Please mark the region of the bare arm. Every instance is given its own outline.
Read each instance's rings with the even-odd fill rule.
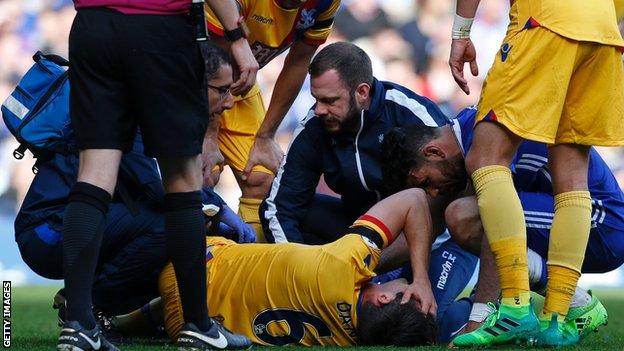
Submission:
[[[409,261],[410,255],[405,237],[402,232],[388,247],[383,250],[381,254],[380,259],[374,271],[379,274],[391,271],[400,267]]]
[[[400,267],[410,260],[410,252],[405,237],[402,232],[388,247],[383,250],[378,264],[375,270],[376,272],[381,273],[387,272]],[[428,203],[428,208],[431,214],[432,224],[432,232],[434,238],[442,234],[446,229],[444,218],[444,211],[452,199],[440,196],[434,199],[427,197]]]
[[[208,5],[214,12],[220,22],[226,30],[232,30],[238,27],[238,21],[240,16],[238,8],[234,0],[204,0]]]
[[[468,18],[474,18],[478,7],[479,6],[480,0],[457,0],[456,9],[456,14],[463,17]]]
[[[250,151],[247,164],[243,170],[243,175],[248,176],[254,166],[258,164],[262,165],[276,173],[284,154],[274,139],[275,133],[298,94],[305,79],[309,64],[318,46],[307,44],[298,40],[290,49],[276,83],[267,112],[261,125],[256,135],[256,139]]]
[[[246,38],[241,38],[231,43],[230,51],[236,62],[240,73],[238,78],[231,87],[233,95],[239,95],[244,94],[249,91],[255,82],[256,76],[259,66],[254,57]],[[234,0],[205,0],[213,11],[223,26],[225,30],[232,30],[238,27],[241,19],[238,9]]]
[[[217,183],[223,170],[225,160],[219,148],[218,139],[218,134],[221,116],[212,116],[210,119],[209,124],[204,137],[202,151],[202,160],[203,182],[204,186],[214,187]]]
[[[390,241],[395,239],[403,231],[408,245],[413,276],[413,283],[405,290],[402,303],[407,303],[412,296],[420,302],[422,311],[429,314],[436,315],[437,306],[431,288],[428,273],[430,252],[433,240],[432,229],[432,222],[428,206],[427,196],[422,189],[413,188],[402,191],[391,196],[378,203],[366,213],[376,218],[386,225],[392,234]]]
[[[259,137],[270,138],[274,137],[276,131],[287,112],[296,98],[306,77],[309,65],[314,54],[319,46],[306,44],[300,40],[294,43],[285,59],[284,65],[278,77],[265,118],[257,133]]]
[[[449,65],[454,79],[459,86],[466,94],[470,94],[467,81],[464,76],[464,64],[468,62],[473,76],[478,76],[478,67],[476,61],[476,51],[474,45],[469,37],[455,38],[455,31],[458,24],[458,15],[465,19],[471,19],[475,16],[480,0],[457,0],[456,17],[453,27],[453,38],[451,46],[451,50],[449,60]]]

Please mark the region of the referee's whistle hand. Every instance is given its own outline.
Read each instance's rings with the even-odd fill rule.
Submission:
[[[232,43],[230,50],[232,55],[236,61],[237,69],[239,73],[238,78],[231,87],[232,95],[239,96],[244,96],[253,86],[255,84],[256,76],[259,66],[249,46],[248,41],[244,38],[242,38]]]

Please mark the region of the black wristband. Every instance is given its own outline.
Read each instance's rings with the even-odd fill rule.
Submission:
[[[246,33],[245,32],[241,27],[238,27],[232,30],[224,30],[224,35],[227,40],[231,42],[233,42],[246,37]]]

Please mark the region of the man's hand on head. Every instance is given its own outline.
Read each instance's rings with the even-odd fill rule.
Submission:
[[[413,296],[423,313],[431,315],[435,317],[437,312],[437,304],[434,297],[431,287],[430,283],[428,279],[425,281],[420,281],[416,280],[411,284],[407,286],[403,293],[403,296],[401,302],[403,304],[408,303]]]

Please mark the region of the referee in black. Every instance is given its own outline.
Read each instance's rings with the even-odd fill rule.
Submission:
[[[63,223],[63,265],[67,303],[66,320],[57,343],[57,350],[118,350],[103,337],[92,313],[92,285],[105,223],[105,216],[115,190],[118,170],[122,153],[131,149],[137,127],[141,129],[146,155],[157,158],[166,194],[164,199],[167,251],[175,269],[186,324],[177,341],[177,346],[198,349],[237,349],[252,346],[246,337],[231,333],[208,317],[206,298],[205,238],[200,190],[203,181],[200,156],[208,119],[203,60],[199,44],[203,37],[202,0],[73,0],[77,11],[69,37],[70,114],[80,153],[80,161],[77,182],[71,191]],[[231,52],[238,66],[238,78],[231,88],[246,91],[253,85],[258,67],[247,42],[234,0],[206,0],[233,39]]]

